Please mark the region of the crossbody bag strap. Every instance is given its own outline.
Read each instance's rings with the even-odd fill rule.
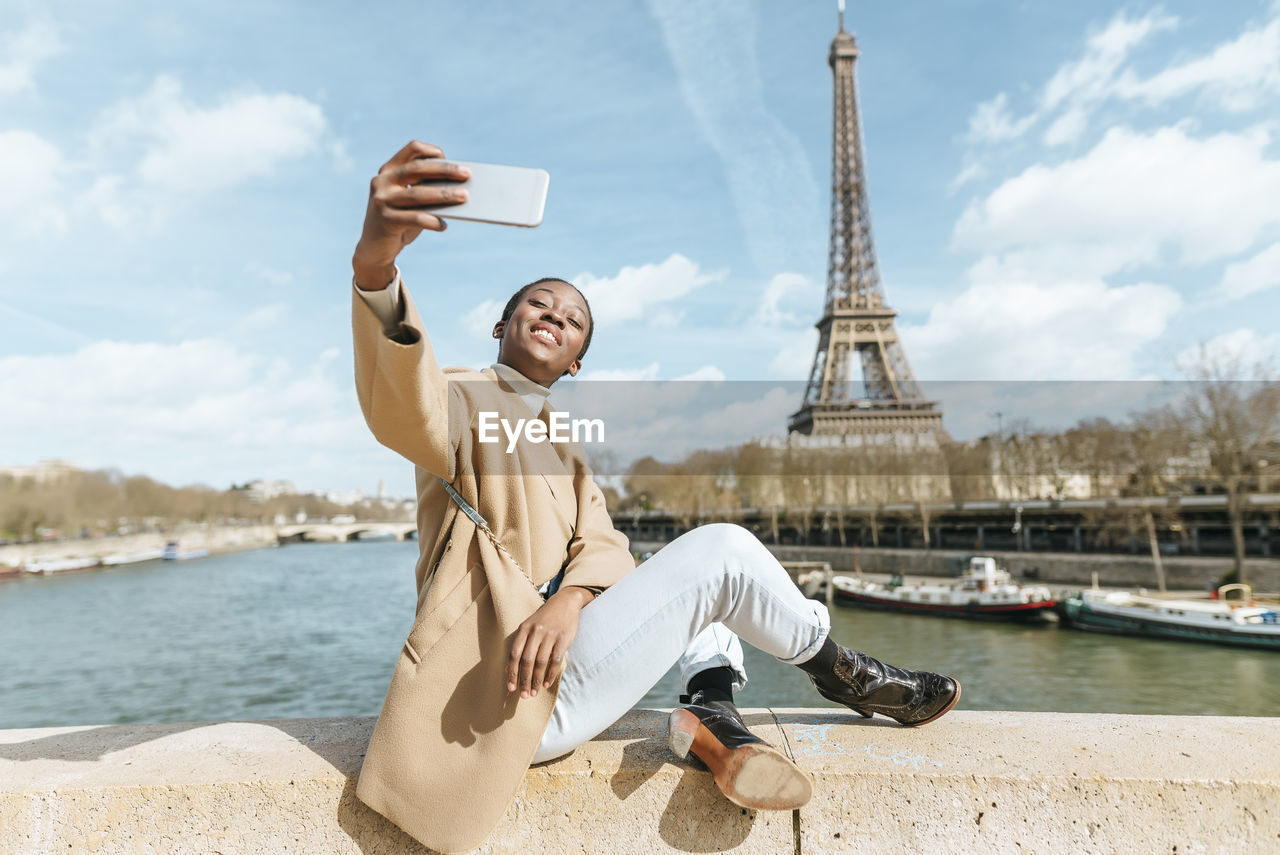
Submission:
[[[508,558],[514,565],[544,598],[548,598],[558,590],[564,576],[564,568],[551,580],[544,594],[534,583],[530,575],[521,567],[519,563],[494,534],[483,517],[456,489],[452,484],[442,477],[437,476],[446,491],[467,517],[486,535],[497,550]]]

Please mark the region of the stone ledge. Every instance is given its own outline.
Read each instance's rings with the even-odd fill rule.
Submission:
[[[663,712],[638,709],[570,757],[531,769],[515,802],[480,853],[609,853],[714,852],[768,853],[819,852],[1264,852],[1280,850],[1280,719],[957,712],[920,730],[828,710],[746,710],[753,731],[789,751],[818,781],[814,800],[797,813],[746,813],[721,798],[706,772],[675,759],[665,747]],[[373,723],[371,717],[34,729],[0,731],[0,853],[222,853],[419,853],[427,851],[354,798],[354,781]]]

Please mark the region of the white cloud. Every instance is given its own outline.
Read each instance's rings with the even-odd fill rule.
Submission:
[[[1209,54],[1165,69],[1146,79],[1139,79],[1130,71],[1116,81],[1115,92],[1121,97],[1142,99],[1156,105],[1200,89],[1217,104],[1229,110],[1247,110],[1259,106],[1267,94],[1280,93],[1280,17],[1275,17],[1262,28],[1252,27],[1247,29],[1234,40],[1217,46]]]
[[[979,104],[969,121],[968,139],[973,142],[986,143],[996,143],[1018,138],[1027,131],[1036,118],[1033,114],[1019,119],[1014,119],[1008,107],[1008,93],[1001,92],[992,100]]]
[[[67,225],[67,214],[63,206],[62,181],[66,168],[63,156],[57,147],[35,134],[24,130],[0,131],[0,223],[9,231],[22,236],[62,232]]]
[[[756,437],[785,434],[787,419],[802,403],[802,395],[798,389],[778,386],[766,388],[755,384],[747,384],[745,388],[754,391],[756,395],[733,401],[717,408],[705,408],[690,414],[666,420],[647,433],[647,438],[659,448],[672,449],[663,457],[670,460],[678,453],[699,449],[731,446]]]
[[[1063,430],[1085,419],[1104,418],[1114,421],[1124,421],[1135,413],[1160,407],[1180,399],[1182,386],[1158,380],[1114,381],[1055,381],[1032,380],[1019,382],[999,381],[967,381],[932,383],[924,388],[929,398],[940,402],[946,428],[958,440],[993,434],[1002,424],[1006,431],[1013,422],[1024,422],[1037,428]]]
[[[1035,94],[1029,112],[1020,116],[1004,94],[977,106],[970,121],[970,142],[999,144],[1025,137],[1029,129],[1042,126],[1038,148],[1026,145],[1020,167],[976,148],[966,153],[964,170],[953,188],[985,166],[995,188],[973,199],[955,225],[952,246],[980,254],[968,273],[971,287],[955,299],[935,307],[926,324],[904,328],[903,336],[922,377],[1079,378],[1132,378],[1140,351],[1160,337],[1183,301],[1171,287],[1149,283],[1117,285],[1117,273],[1236,262],[1223,271],[1214,295],[1232,300],[1280,284],[1280,245],[1258,251],[1259,242],[1275,241],[1280,214],[1280,158],[1275,151],[1279,125],[1270,120],[1206,133],[1197,118],[1150,129],[1140,128],[1141,108],[1165,104],[1184,96],[1198,96],[1220,112],[1266,106],[1280,90],[1280,4],[1274,4],[1265,23],[1249,23],[1229,39],[1172,60],[1154,53],[1154,35],[1180,27],[1179,19],[1157,8],[1139,16],[1122,12],[1086,39],[1081,55],[1062,65]],[[1064,158],[1046,158],[1047,149],[1086,142],[1104,104],[1124,112],[1125,125],[1109,117],[1110,127]],[[1137,71],[1138,48],[1148,46],[1141,59],[1155,62],[1155,71]]]
[[[656,363],[627,377],[616,376],[612,382],[576,382],[554,392],[557,407],[573,413],[575,417],[599,418],[606,424],[606,443],[603,450],[618,461],[629,461],[649,454],[663,460],[674,460],[695,449],[721,448],[766,435],[778,435],[784,432],[788,416],[800,406],[801,394],[797,386],[726,382],[719,370],[708,366],[675,381],[655,381],[658,371]]]
[[[21,31],[0,36],[0,97],[35,90],[35,73],[44,62],[62,51],[63,45],[53,24],[49,22],[37,20],[31,22]]]
[[[1077,105],[1072,107],[1055,119],[1043,134],[1043,141],[1046,145],[1055,146],[1070,144],[1076,141],[1083,135],[1087,128],[1088,116],[1087,111],[1082,107]]]
[[[180,198],[204,195],[268,176],[288,162],[333,149],[339,143],[329,138],[326,121],[319,106],[293,94],[227,93],[213,106],[197,105],[184,97],[179,80],[161,74],[143,95],[122,100],[102,110],[87,134],[87,145],[79,146],[76,161],[63,169],[78,173],[78,187],[72,207],[77,216],[95,218],[119,231],[165,228],[170,220],[172,203]],[[293,275],[252,262],[245,270],[275,284],[285,284]]]
[[[1069,101],[1098,101],[1110,94],[1117,72],[1132,51],[1153,33],[1176,28],[1179,22],[1177,16],[1170,16],[1154,10],[1139,18],[1130,18],[1124,13],[1118,14],[1102,29],[1087,38],[1083,56],[1060,67],[1044,88],[1041,98],[1041,111],[1049,111]]]
[[[99,148],[139,147],[143,150],[136,171],[142,182],[167,192],[202,193],[233,186],[250,179],[270,175],[282,162],[312,154],[326,141],[327,123],[320,107],[303,98],[288,94],[249,93],[224,96],[216,106],[199,106],[184,97],[179,80],[162,74],[144,95],[119,102],[105,111],[93,130],[92,139]]]
[[[1134,354],[1163,333],[1169,318],[1182,306],[1178,294],[1166,286],[1148,283],[1111,287],[1099,280],[1063,280],[1048,282],[1011,278],[999,281],[978,281],[955,299],[935,305],[924,325],[903,327],[901,335],[921,380],[989,379],[1010,380],[1085,379],[1130,379],[1134,373]]]
[[[756,22],[751,7],[736,0],[706,0],[697,4],[678,0],[650,0],[649,6],[660,26],[687,104],[707,140],[723,163],[744,235],[744,242],[759,270],[794,269],[821,252],[823,200],[800,141],[767,107],[756,52]]]
[[[116,466],[178,481],[197,480],[218,472],[226,480],[272,474],[301,481],[310,474],[324,485],[324,473],[314,472],[305,459],[320,445],[329,453],[349,453],[353,459],[367,454],[372,442],[349,393],[330,380],[327,373],[335,352],[320,353],[302,372],[285,362],[242,351],[224,340],[202,339],[175,343],[95,341],[68,353],[0,357],[0,400],[21,401],[23,406],[8,409],[0,425],[0,447],[16,460],[60,456],[99,466]]]
[[[808,322],[807,316],[803,319],[794,310],[804,310],[811,316],[813,309],[813,304],[818,295],[816,286],[805,276],[800,273],[777,273],[765,286],[752,319],[752,323],[764,326],[793,326]]]
[[[722,382],[726,380],[724,372],[716,366],[712,365],[704,365],[690,372],[675,378],[675,382]]]
[[[593,385],[607,383],[648,383],[659,380],[661,372],[659,362],[652,362],[645,366],[634,368],[600,369],[581,372],[576,379],[587,384],[587,388],[602,389],[604,385]],[[680,382],[725,381],[725,374],[715,365],[705,365],[667,382]],[[565,388],[570,390],[574,389],[574,384],[566,384]],[[655,388],[660,384],[654,383]]]
[[[954,191],[957,190],[964,185],[982,178],[988,174],[990,168],[979,162],[975,161],[967,162],[958,175],[950,182],[950,189]]]
[[[791,336],[770,361],[766,369],[768,376],[780,378],[807,381],[812,366],[819,337],[818,330],[811,328],[800,334]]]
[[[1104,28],[1087,37],[1081,57],[1062,64],[1039,92],[1034,106],[1024,116],[1014,116],[1005,92],[977,106],[969,121],[968,141],[979,144],[999,144],[1022,137],[1030,127],[1043,121],[1050,123],[1041,140],[1047,145],[1056,146],[1078,142],[1085,135],[1094,111],[1109,101],[1138,101],[1151,106],[1164,104],[1178,97],[1197,94],[1216,107],[1230,111],[1241,111],[1263,107],[1280,89],[1280,7],[1273,7],[1270,20],[1246,26],[1235,38],[1210,48],[1206,54],[1170,64],[1146,77],[1127,65],[1134,51],[1155,34],[1177,28],[1181,19],[1156,9],[1136,18],[1120,12]]]
[[[669,325],[668,313],[655,311],[655,307],[674,301],[709,283],[722,281],[727,275],[726,271],[705,272],[694,262],[676,252],[659,264],[647,264],[636,267],[626,266],[613,276],[597,277],[588,272],[574,277],[573,284],[581,290],[590,303],[594,321],[599,328],[637,320]]]
[[[166,204],[176,196],[212,192],[271,174],[282,162],[309,155],[327,141],[326,121],[319,107],[302,98],[286,94],[245,94],[224,96],[216,106],[201,107],[184,99],[178,80],[162,74],[144,95],[119,102],[103,111],[88,134],[88,145],[75,144],[75,157],[64,156],[58,147],[28,130],[0,131],[0,222],[19,235],[63,232],[72,215],[95,218],[121,231],[143,224],[157,227],[167,222]],[[258,266],[251,271],[274,282],[290,275]],[[74,173],[76,193],[65,192]],[[0,67],[0,87],[5,70]]]
[[[1033,165],[966,209],[955,228],[955,245],[986,252],[1014,253],[1024,267],[1059,270],[1064,262],[1073,274],[1100,275],[1134,266],[1173,259],[1197,264],[1246,251],[1264,231],[1280,223],[1280,161],[1266,157],[1272,141],[1271,129],[1263,125],[1240,133],[1225,132],[1198,139],[1181,126],[1143,133],[1124,128],[1111,129],[1093,149],[1079,158],[1053,166]]]
[[[1246,260],[1228,265],[1216,290],[1218,295],[1229,300],[1238,299],[1280,285],[1280,242],[1272,244]]]
[[[582,372],[578,376],[578,380],[586,382],[618,382],[653,381],[658,379],[660,372],[660,363],[653,362],[641,368],[600,369]]]
[[[632,459],[648,453],[662,460],[675,460],[694,450],[722,448],[743,443],[754,438],[784,434],[789,415],[799,408],[803,397],[796,388],[764,387],[757,384],[742,384],[742,388],[734,388],[733,400],[715,405],[659,409],[654,416],[634,425],[624,425],[610,441],[610,446],[621,459]],[[712,385],[707,391],[720,391],[724,386]]]
[[[131,227],[137,220],[137,212],[131,209],[125,195],[125,178],[116,174],[106,174],[96,177],[81,197],[76,200],[75,210],[78,215],[96,218],[115,229],[123,231]]]
[[[466,313],[463,318],[462,323],[463,328],[473,337],[479,339],[491,339],[494,326],[501,317],[505,302],[492,299],[487,299]],[[485,363],[486,368],[490,363]]]
[[[968,138],[973,143],[996,144],[1020,138],[1034,125],[1060,108],[1066,111],[1045,131],[1045,144],[1058,145],[1076,141],[1086,130],[1091,107],[1114,94],[1116,77],[1130,53],[1152,34],[1178,26],[1178,19],[1156,10],[1136,19],[1120,12],[1105,27],[1086,38],[1082,57],[1063,64],[1040,91],[1035,108],[1024,116],[1015,117],[1009,107],[1007,93],[1001,92],[991,100],[978,105],[970,119]]]
[[[26,425],[5,424],[11,429],[47,424],[62,407],[68,420],[86,423],[81,417],[96,412],[95,423],[119,423],[127,429],[157,431],[226,430],[238,433],[244,428],[233,421],[246,413],[237,410],[214,414],[211,403],[235,397],[282,379],[279,365],[267,365],[224,342],[213,340],[192,340],[177,345],[99,341],[67,354],[7,357],[2,360],[5,398],[24,401],[24,407],[12,416]],[[187,417],[197,414],[214,415],[213,423]]]
[[[622,267],[615,275],[599,277],[587,271],[574,277],[571,281],[586,297],[590,304],[593,321],[597,328],[640,321],[651,327],[669,328],[678,325],[684,316],[684,310],[665,305],[677,301],[706,284],[722,281],[727,275],[727,271],[703,272],[697,263],[675,252],[661,263]],[[474,338],[487,339],[491,337],[493,325],[499,318],[506,302],[489,299],[479,304],[464,315],[463,326]]]
[[[649,322],[649,326],[653,328],[673,328],[679,326],[684,319],[686,312],[682,310],[664,309],[655,313]]]
[[[1274,365],[1280,355],[1280,333],[1260,334],[1251,328],[1241,328],[1214,337],[1182,351],[1175,360],[1175,364],[1186,373],[1194,374],[1197,367],[1207,364],[1216,365],[1230,374],[1237,371],[1241,380],[1254,379],[1252,372],[1256,365]]]

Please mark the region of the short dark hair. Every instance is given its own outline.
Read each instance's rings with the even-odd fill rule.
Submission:
[[[568,285],[576,291],[582,299],[587,315],[588,325],[583,345],[576,359],[581,360],[585,355],[591,342],[594,329],[594,321],[589,303],[583,293],[569,281],[556,277],[544,277],[525,285],[515,292],[505,305],[501,317],[501,322],[508,322],[526,292],[536,286],[551,282],[558,282]]]

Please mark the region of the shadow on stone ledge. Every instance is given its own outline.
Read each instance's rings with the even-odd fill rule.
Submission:
[[[438,855],[436,851],[425,847],[393,823],[360,802],[356,795],[356,779],[352,775],[347,780],[340,797],[337,812],[337,821],[342,829],[365,855]]]
[[[658,820],[659,835],[670,847],[687,852],[719,852],[737,847],[749,836],[757,814],[732,804],[719,792],[710,773],[694,759],[682,761],[671,752],[666,733],[667,713],[655,710],[633,710],[626,718],[626,724],[615,725],[606,735],[623,729],[625,736],[639,737],[625,743],[621,762],[610,780],[611,788],[620,801],[624,801],[666,767],[673,766],[681,770],[679,778]],[[747,716],[747,724],[754,725],[769,723],[773,719],[766,715]]]

